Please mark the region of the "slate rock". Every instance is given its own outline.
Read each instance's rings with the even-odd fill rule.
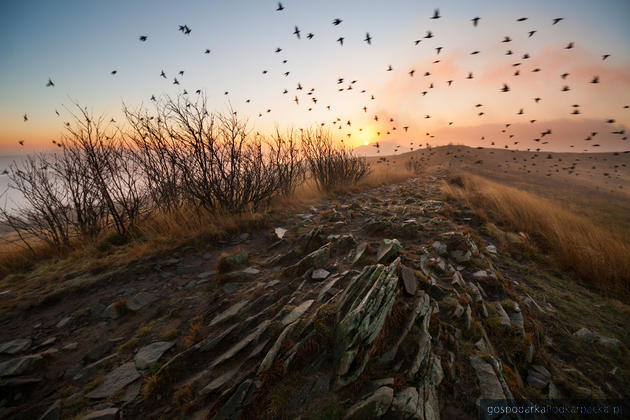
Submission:
[[[402,266],[401,271],[401,276],[403,281],[404,289],[406,293],[413,296],[416,292],[418,287],[416,276],[414,272],[410,267]]]
[[[304,302],[295,308],[288,314],[282,319],[282,324],[287,325],[293,322],[303,315],[310,307],[313,304],[314,300],[312,299]]]
[[[343,420],[361,420],[378,418],[384,415],[389,409],[392,403],[394,390],[388,386],[383,386],[376,391],[370,396],[364,400],[360,401],[348,409],[347,413]]]
[[[116,393],[139,378],[140,374],[137,370],[133,362],[127,362],[112,371],[106,375],[104,382],[95,389],[86,395],[87,398],[94,399],[99,399],[106,398]]]
[[[80,420],[115,420],[119,419],[120,409],[115,407],[110,407],[112,408],[108,408],[92,412],[80,418]]]
[[[11,354],[11,355],[22,352],[26,350],[31,346],[32,342],[31,338],[26,338],[22,339],[16,339],[0,344],[0,353],[7,354]]]
[[[396,239],[383,239],[380,245],[377,250],[377,262],[383,264],[389,263],[394,260],[398,253],[402,248],[401,243]]]
[[[135,312],[149,305],[157,300],[157,297],[149,293],[145,292],[140,292],[130,299],[128,299],[126,303],[126,307],[130,310]]]
[[[330,275],[329,271],[319,268],[312,272],[311,277],[313,280],[320,281],[325,279]]]
[[[135,359],[134,357],[136,367],[140,369],[145,369],[149,367],[153,364],[158,361],[161,356],[175,344],[173,342],[169,342],[159,341],[160,342],[155,342],[141,348],[136,354]]]
[[[4,362],[0,363],[0,377],[15,376],[23,374],[28,372],[32,370],[40,363],[43,358],[40,354],[34,354],[8,360]]]

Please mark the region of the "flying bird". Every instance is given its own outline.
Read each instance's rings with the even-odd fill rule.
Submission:
[[[23,119],[25,123],[26,122],[28,121],[28,117],[26,113],[23,115]]]
[[[343,37],[339,37],[337,40],[337,42],[339,42],[341,46],[343,46],[343,42],[345,38]]]
[[[47,87],[54,87],[55,85],[53,81],[52,82],[51,78],[49,78],[47,83],[46,86]]]
[[[298,27],[299,26],[295,26],[295,28],[293,34],[297,36],[298,39],[302,38],[300,36],[300,31]]]
[[[503,92],[507,92],[511,90],[510,89],[508,85],[504,83],[503,86],[504,87],[500,90]]]
[[[564,19],[565,18],[554,18],[553,21],[552,25],[554,25],[558,23]]]
[[[314,34],[313,33],[309,33],[308,32],[307,37],[309,40],[313,38],[314,36]]]
[[[342,21],[342,20],[338,18],[337,18],[335,19],[334,19],[332,23],[334,23],[332,24],[336,26],[338,25],[343,22]]]
[[[470,20],[473,22],[473,26],[476,27],[478,26],[478,23],[480,19],[480,17],[476,17]]]
[[[596,84],[599,83],[599,78],[598,76],[594,76],[594,78],[592,79],[590,83]]]
[[[144,35],[140,35],[142,36],[139,36],[139,40],[142,42],[143,42],[147,41],[148,37]]]
[[[278,2],[278,5],[276,11],[280,11],[284,10],[284,8],[281,2]]]
[[[372,38],[369,33],[368,31],[364,40],[369,45],[371,45],[371,42]]]
[[[439,19],[441,17],[439,13],[439,9],[435,9],[434,14],[431,18],[432,19]]]
[[[114,70],[109,73],[112,75],[116,75],[117,74],[117,70]]]

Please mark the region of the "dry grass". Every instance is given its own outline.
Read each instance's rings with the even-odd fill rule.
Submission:
[[[540,248],[551,256],[560,267],[574,271],[583,281],[608,294],[622,296],[627,299],[630,295],[630,245],[620,240],[606,228],[586,218],[575,214],[556,203],[529,193],[475,176],[467,174],[453,176],[449,183],[444,183],[443,190],[446,198],[466,203],[480,217],[494,220],[512,230],[528,234]]]

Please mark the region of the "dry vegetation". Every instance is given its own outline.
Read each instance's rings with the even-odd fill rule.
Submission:
[[[608,230],[586,218],[572,213],[554,202],[520,190],[493,182],[480,177],[468,174],[453,175],[448,182],[444,184],[444,192],[447,198],[464,202],[482,218],[494,220],[514,231],[525,233],[562,268],[574,271],[583,281],[607,294],[628,297],[630,293],[630,245],[620,240]]]
[[[167,98],[155,104],[155,109],[125,109],[126,125],[115,126],[77,106],[73,123],[66,127],[67,133],[57,153],[30,156],[24,164],[12,164],[9,170],[10,185],[25,197],[27,205],[18,209],[0,209],[0,223],[14,231],[4,237],[13,239],[0,248],[0,276],[32,270],[36,262],[46,258],[84,260],[99,256],[110,267],[113,259],[123,263],[204,238],[215,239],[261,226],[268,222],[270,212],[291,208],[322,195],[354,191],[360,188],[401,180],[413,175],[409,169],[377,168],[335,140],[330,132],[321,129],[279,132],[267,137],[250,131],[245,123],[232,112],[226,115],[207,112],[204,97],[192,102],[185,97]]]

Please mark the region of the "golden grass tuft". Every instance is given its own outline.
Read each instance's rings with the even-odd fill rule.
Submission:
[[[482,218],[490,219],[516,232],[523,232],[528,236],[561,267],[575,272],[584,282],[605,293],[628,299],[630,295],[630,243],[619,240],[615,234],[604,227],[584,217],[575,214],[556,203],[527,192],[493,182],[477,176],[467,174],[456,176],[453,181],[443,183],[443,192],[446,199],[463,202]]]
[[[189,348],[200,340],[202,336],[203,323],[199,320],[195,320],[189,325],[189,329],[187,334],[184,338],[184,344],[186,348]]]

